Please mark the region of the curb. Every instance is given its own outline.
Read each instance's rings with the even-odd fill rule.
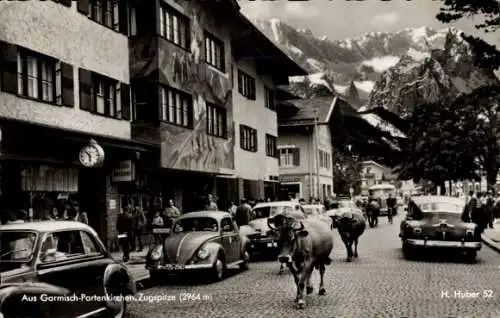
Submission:
[[[499,253],[500,253],[500,243],[497,243],[493,241],[483,234],[481,236],[482,241],[488,246],[492,249]]]

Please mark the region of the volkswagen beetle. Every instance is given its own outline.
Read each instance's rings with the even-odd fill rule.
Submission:
[[[173,274],[194,271],[207,271],[213,281],[222,280],[226,269],[231,266],[238,266],[242,269],[247,269],[249,260],[248,245],[248,238],[240,232],[238,227],[229,213],[220,211],[201,211],[187,213],[176,219],[172,227],[171,233],[162,243],[155,246],[149,251],[146,260],[146,267],[153,281],[162,280],[168,273]]]
[[[93,229],[84,223],[65,221],[42,221],[0,225],[0,317],[65,317],[88,316],[103,314],[109,317],[124,317],[126,309],[126,296],[135,294],[135,285],[132,275],[122,263],[113,259]]]
[[[399,236],[402,238],[402,247],[405,258],[409,258],[413,256],[413,251],[417,249],[453,249],[466,253],[471,261],[475,260],[477,253],[481,248],[481,234],[476,224],[462,221],[462,216],[465,206],[465,201],[459,198],[446,196],[421,196],[410,199],[406,218],[401,223]]]

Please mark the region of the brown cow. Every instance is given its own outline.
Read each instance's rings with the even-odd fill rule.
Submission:
[[[346,261],[351,263],[353,255],[356,259],[358,256],[358,243],[359,237],[363,234],[366,227],[366,222],[364,217],[362,214],[350,212],[345,212],[336,219],[334,223],[334,227],[337,227],[338,231],[347,250],[347,257]],[[354,254],[352,249],[354,243]]]
[[[294,277],[297,288],[297,293],[296,302],[299,309],[305,308],[304,291],[305,286],[307,294],[311,294],[314,291],[311,283],[311,275],[315,268],[319,270],[320,274],[319,296],[327,293],[324,287],[324,279],[325,267],[331,263],[330,255],[333,248],[333,239],[331,230],[328,224],[320,220],[313,219],[297,220],[279,215],[272,220],[268,220],[269,226],[280,231],[280,244],[282,248],[279,258],[280,263],[286,263]]]

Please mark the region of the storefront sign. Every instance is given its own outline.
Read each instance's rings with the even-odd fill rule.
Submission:
[[[54,192],[73,193],[78,191],[78,170],[75,168],[69,168],[53,167],[45,165],[30,165],[23,168],[21,172],[21,191],[41,191]]]
[[[301,177],[300,176],[286,175],[281,175],[283,176],[279,176],[279,181],[282,182],[299,182],[301,181]]]
[[[117,168],[113,169],[112,173],[111,178],[113,182],[127,182],[134,181],[135,179],[135,166],[134,162],[131,161],[133,160],[128,160],[120,162]]]

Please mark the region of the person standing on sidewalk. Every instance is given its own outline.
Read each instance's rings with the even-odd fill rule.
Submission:
[[[485,209],[487,225],[489,228],[493,228],[494,227],[493,224],[494,220],[493,211],[495,203],[493,196],[493,193],[490,189],[487,193],[486,200]]]
[[[393,197],[391,192],[390,194],[389,192],[386,202],[388,210],[388,221],[391,225],[393,222],[393,217],[395,214],[395,209],[397,202],[396,198]]]
[[[207,201],[205,205],[205,210],[212,211],[218,211],[218,207],[212,195],[213,194],[208,194],[207,199]]]
[[[143,246],[142,237],[144,227],[147,223],[147,220],[143,211],[141,207],[140,206],[136,206],[133,213],[133,230],[132,243],[131,241],[132,246],[131,247],[132,251],[135,251],[140,252],[143,250]],[[138,250],[136,250],[136,241],[138,241]]]
[[[252,212],[252,208],[251,207],[248,203],[246,199],[242,199],[240,205],[236,210],[235,216],[235,220],[238,226],[239,227],[243,225],[248,225],[249,222],[251,217]]]
[[[151,223],[153,231],[158,228],[163,228],[164,224],[163,218],[161,217],[160,212],[161,211],[156,211],[153,219]],[[156,245],[162,241],[162,237],[160,233],[154,233],[154,237]]]
[[[231,201],[230,206],[228,210],[228,211],[231,215],[234,218],[236,214],[237,207],[235,203],[233,202],[235,201]]]
[[[171,228],[173,224],[173,223],[181,214],[179,210],[175,205],[173,199],[169,199],[167,204],[167,208],[165,209],[164,218],[164,223],[167,228]]]
[[[133,219],[132,214],[129,207],[125,207],[122,212],[118,215],[117,224],[118,237],[119,245],[121,246],[123,254],[123,261],[128,262],[130,258],[130,252],[131,240],[133,233]]]

